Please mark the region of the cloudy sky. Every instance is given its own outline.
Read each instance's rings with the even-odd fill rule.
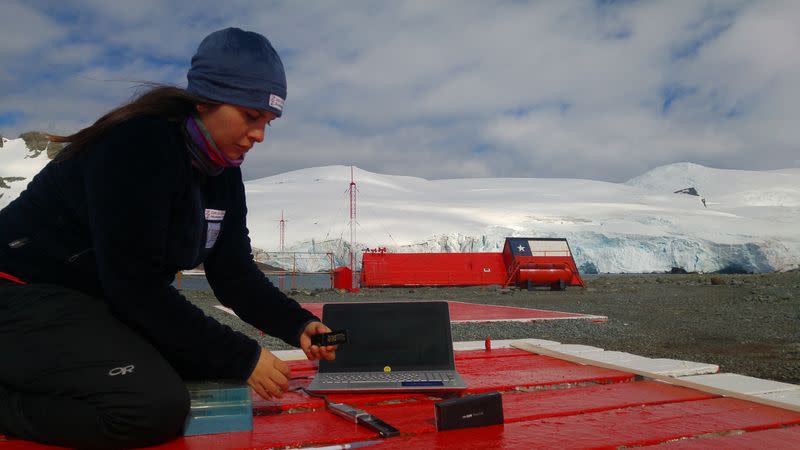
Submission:
[[[768,169],[800,167],[800,1],[677,0],[651,1],[375,1],[152,0],[122,1],[96,0],[0,0],[0,136],[13,137],[26,130],[72,133],[135,95],[137,80],[185,86],[189,61],[203,36],[229,25],[260,32],[268,37],[284,59],[289,87],[284,116],[268,129],[268,138],[248,154],[244,175],[250,179],[302,168],[335,164],[353,165],[374,172],[434,179],[480,177],[561,177],[624,181],[659,165],[687,161],[718,168]]]

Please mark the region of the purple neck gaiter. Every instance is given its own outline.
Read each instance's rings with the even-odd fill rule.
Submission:
[[[244,156],[238,159],[234,160],[229,159],[218,149],[213,139],[201,119],[198,116],[194,115],[187,118],[184,124],[185,131],[195,146],[204,153],[207,158],[215,165],[221,168],[228,167],[238,167],[244,162]]]

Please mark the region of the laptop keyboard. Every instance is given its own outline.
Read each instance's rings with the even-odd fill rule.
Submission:
[[[453,374],[445,372],[397,372],[391,373],[369,372],[367,373],[334,373],[318,374],[318,378],[321,383],[328,384],[351,383],[390,383],[439,381],[446,382],[454,380]]]

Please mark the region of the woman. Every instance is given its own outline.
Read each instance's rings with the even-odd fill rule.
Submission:
[[[70,144],[30,182],[26,190],[0,213],[0,433],[46,443],[83,448],[136,447],[156,444],[180,435],[190,405],[183,379],[243,379],[264,398],[279,397],[288,389],[289,368],[285,364],[253,340],[208,317],[171,287],[175,272],[202,264],[216,297],[248,323],[304,350],[309,359],[334,359],[336,348],[311,346],[310,336],[331,330],[272,285],[254,264],[246,224],[245,194],[239,166],[252,146],[264,139],[265,127],[282,113],[286,84],[283,64],[268,40],[259,34],[230,28],[212,33],[202,41],[188,71],[188,88],[156,87],[73,135],[52,139]]]

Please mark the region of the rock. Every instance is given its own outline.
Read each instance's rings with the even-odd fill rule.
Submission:
[[[41,153],[46,151],[48,158],[52,158],[63,148],[63,144],[51,142],[47,136],[44,133],[33,131],[21,133],[19,137],[23,139],[29,150],[33,153],[32,157],[36,157]]]
[[[710,280],[710,284],[713,285],[722,285],[726,284],[724,279],[720,277],[711,277]]]
[[[699,196],[699,194],[695,187],[690,187],[682,189],[675,191],[673,192],[675,193],[679,193],[696,196]]]

